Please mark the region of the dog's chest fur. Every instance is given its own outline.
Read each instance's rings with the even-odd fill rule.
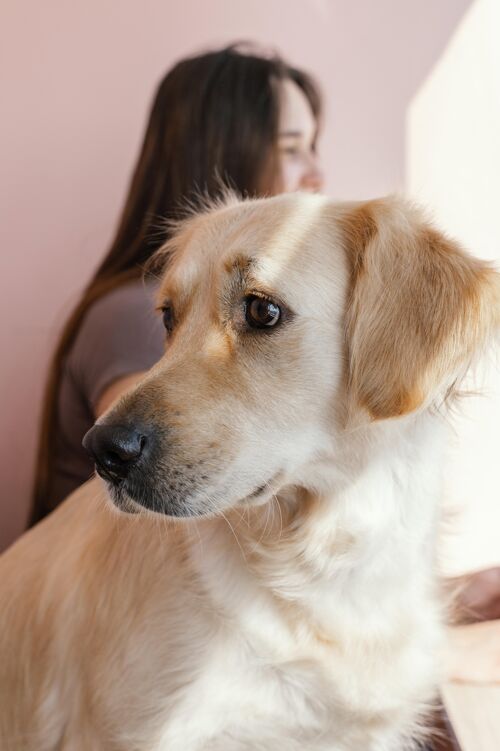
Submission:
[[[387,654],[382,657],[370,643],[356,640],[349,646],[326,642],[322,637],[304,633],[303,639],[292,645],[288,628],[277,620],[275,624],[268,622],[266,634],[240,635],[225,627],[207,646],[199,675],[194,675],[188,691],[170,710],[158,742],[158,751],[189,749],[271,749],[286,742],[286,749],[307,749],[392,748],[393,741],[401,742],[400,729],[407,726],[409,716],[428,689],[430,663],[415,634],[404,646],[386,644]],[[402,677],[402,673],[415,679],[412,687]]]
[[[374,468],[345,499],[336,498],[335,507],[319,509],[310,530],[266,546],[265,538],[249,540],[242,525],[227,527],[219,521],[201,542],[193,534],[191,550],[192,562],[208,599],[204,606],[217,617],[207,627],[205,646],[188,679],[189,687],[170,708],[158,738],[158,751],[183,749],[273,749],[286,742],[286,749],[399,749],[417,729],[419,711],[433,698],[435,676],[434,657],[440,636],[439,617],[430,580],[432,538],[435,524],[433,505],[421,502],[436,489],[433,473],[416,471],[409,481],[414,498],[400,505],[399,493],[408,489],[387,481],[387,466],[381,474]],[[374,499],[365,496],[365,507],[358,505],[368,485],[372,490],[380,482],[380,495]],[[377,504],[377,526],[372,519],[373,503]],[[388,473],[398,477],[395,464]]]

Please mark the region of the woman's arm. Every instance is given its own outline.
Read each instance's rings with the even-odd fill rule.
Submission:
[[[449,629],[447,644],[445,652],[445,668],[447,681],[455,682],[478,683],[500,683],[500,620],[494,620],[467,625],[456,626]]]
[[[148,371],[139,371],[117,379],[108,386],[101,395],[98,400],[95,409],[95,417],[97,418],[103,414],[118,398],[128,391],[140,381],[146,373]]]
[[[115,400],[138,382],[152,365],[160,359],[164,352],[165,332],[161,320],[154,312],[154,299],[155,287],[138,281],[116,288],[95,302],[86,314],[69,358],[68,367],[73,380],[95,419],[106,411]]]

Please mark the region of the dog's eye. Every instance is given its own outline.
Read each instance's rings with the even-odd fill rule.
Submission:
[[[280,321],[281,315],[281,310],[279,306],[270,300],[253,295],[249,295],[245,300],[245,317],[248,325],[254,328],[269,328],[273,327]]]
[[[171,333],[174,327],[174,318],[173,309],[171,305],[166,305],[162,307],[162,317],[163,323],[167,333]]]

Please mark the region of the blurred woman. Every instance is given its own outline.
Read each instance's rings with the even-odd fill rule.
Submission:
[[[132,386],[164,353],[164,327],[154,314],[154,278],[143,279],[145,265],[167,236],[158,232],[159,222],[181,218],[187,205],[192,208],[207,198],[217,198],[227,185],[243,196],[262,196],[297,190],[319,190],[322,180],[317,164],[316,147],[321,109],[320,94],[311,76],[276,57],[266,57],[230,47],[180,61],[161,81],[154,100],[141,149],[114,240],[64,328],[50,370],[43,411],[30,526],[40,520],[92,474],[93,464],[81,445],[82,437],[99,415],[123,392]]]

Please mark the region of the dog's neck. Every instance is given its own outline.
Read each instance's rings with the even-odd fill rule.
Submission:
[[[434,546],[441,482],[441,431],[436,429],[436,417],[425,415],[413,420],[394,421],[369,439],[362,435],[357,439],[358,454],[353,460],[358,466],[350,481],[339,482],[338,459],[332,474],[337,480],[328,491],[328,469],[324,460],[309,468],[316,487],[323,484],[321,491],[304,485],[286,487],[262,508],[234,509],[212,525],[210,531],[225,548],[223,558],[203,571],[209,587],[211,571],[218,589],[225,580],[229,589],[241,588],[241,596],[256,597],[259,590],[295,609],[299,609],[326,634],[336,618],[336,598],[341,595],[345,606],[352,592],[366,592],[366,597],[350,602],[353,618],[361,624],[368,619],[373,629],[374,610],[380,611],[381,624],[387,624],[387,608],[394,607],[396,589],[409,610],[421,607],[422,599],[433,596]]]

